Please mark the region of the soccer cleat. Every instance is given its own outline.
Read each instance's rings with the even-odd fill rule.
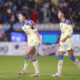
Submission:
[[[22,76],[26,74],[26,72],[22,70],[22,71],[19,72],[18,75]]]
[[[55,77],[61,77],[61,74],[57,73],[53,75],[50,76]]]
[[[40,75],[40,73],[36,73],[29,76],[33,77],[39,77]]]

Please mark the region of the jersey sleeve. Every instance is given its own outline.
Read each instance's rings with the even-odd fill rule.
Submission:
[[[29,27],[30,26],[33,31],[37,31],[37,28],[35,28],[35,24],[34,21],[30,20],[28,22]]]
[[[35,31],[37,31],[37,27],[36,29],[35,24],[34,22],[30,20],[29,22],[32,30]]]
[[[67,20],[66,21],[67,30],[66,35],[68,36],[72,36],[73,30],[73,28],[70,20],[69,19]]]
[[[29,20],[28,22],[28,26],[29,24],[32,28],[35,24],[32,20]]]

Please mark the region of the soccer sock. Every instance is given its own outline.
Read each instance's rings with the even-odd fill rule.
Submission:
[[[39,68],[38,62],[37,59],[32,59],[32,62],[35,69],[35,73],[40,73]]]
[[[26,59],[24,63],[23,71],[26,71],[27,68],[30,60],[30,57],[26,57],[25,59]]]
[[[62,71],[63,61],[63,56],[59,56],[58,67],[58,72],[60,75]]]
[[[74,60],[75,65],[80,69],[80,63],[78,59],[74,56],[70,57],[70,58],[73,62]]]

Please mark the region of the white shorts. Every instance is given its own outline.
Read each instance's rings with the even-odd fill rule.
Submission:
[[[32,41],[28,43],[28,46],[35,46],[35,49],[37,49],[39,45],[39,42]]]
[[[63,43],[61,42],[59,49],[59,51],[67,52],[69,50],[73,50],[73,42],[71,41]]]

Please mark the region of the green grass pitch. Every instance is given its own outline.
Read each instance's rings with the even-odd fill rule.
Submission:
[[[57,70],[58,57],[56,56],[37,56],[37,58],[39,62],[39,64],[41,75],[40,77],[29,77],[31,76],[29,75],[34,73],[34,69],[31,62],[30,63],[28,67],[28,71],[26,75],[24,76],[18,76],[17,74],[23,67],[25,57],[23,56],[0,56],[0,80],[80,80],[80,70],[78,70],[78,69],[74,64],[69,58],[70,57],[64,57],[64,61],[63,68],[62,77],[60,78],[54,78],[50,76],[55,73]],[[79,60],[80,60],[80,59],[78,56]]]

